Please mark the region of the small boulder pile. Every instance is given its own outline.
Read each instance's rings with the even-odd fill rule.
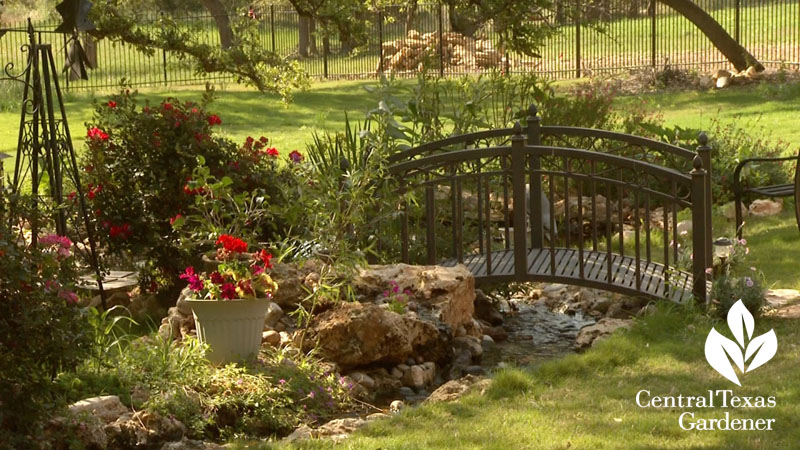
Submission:
[[[496,67],[500,66],[504,59],[502,53],[493,47],[492,41],[485,39],[477,39],[454,32],[442,33],[442,59],[446,67],[451,67],[466,71],[474,71],[479,69]],[[421,70],[427,55],[438,57],[439,47],[439,32],[431,32],[423,34],[416,30],[409,30],[407,38],[388,41],[383,43],[383,70],[410,71]]]
[[[740,85],[759,80],[763,77],[762,72],[758,70],[755,66],[749,66],[748,68],[739,72],[732,72],[728,70],[722,69],[717,70],[711,77],[715,87],[719,89],[725,88],[731,85]]]

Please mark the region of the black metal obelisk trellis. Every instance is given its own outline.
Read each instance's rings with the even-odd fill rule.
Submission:
[[[71,137],[51,45],[37,41],[37,33],[29,20],[27,32],[29,41],[21,50],[28,52],[26,67],[18,74],[12,76],[7,65],[4,80],[17,81],[23,83],[23,93],[18,142],[11,190],[16,194],[23,194],[29,180],[33,205],[33,213],[30,219],[31,245],[36,246],[39,232],[42,226],[39,209],[43,196],[49,196],[55,208],[52,220],[56,233],[63,236],[74,236],[76,242],[82,243],[85,257],[95,274],[102,305],[106,307],[99,256]],[[64,191],[65,179],[74,187],[77,210],[64,203]],[[15,203],[12,198],[11,217],[15,214]]]

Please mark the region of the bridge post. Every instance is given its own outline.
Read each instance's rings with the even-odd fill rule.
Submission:
[[[712,169],[711,154],[712,148],[708,144],[708,138],[705,132],[701,132],[698,136],[698,146],[696,150],[702,161],[703,167],[707,173],[705,187],[705,200],[707,208],[711,208],[713,204],[712,197]],[[707,214],[705,225],[708,237],[706,247],[706,255],[713,255],[712,242],[714,238],[712,226],[712,219],[711,214]]]
[[[541,193],[542,186],[541,179],[541,174],[538,172],[541,168],[541,162],[538,154],[532,153],[530,157],[529,209],[528,214],[530,218],[531,234],[531,247],[535,249],[539,249],[543,248],[542,196]],[[540,118],[535,104],[531,104],[528,109],[528,116],[526,117],[527,141],[529,145],[541,145],[540,124]]]
[[[525,154],[526,137],[522,134],[522,125],[517,121],[514,127],[514,134],[511,139],[512,183],[514,207],[513,213],[514,243],[515,278],[519,281],[523,281],[526,277],[527,273],[527,252],[526,214],[525,177],[526,173]]]
[[[692,210],[693,253],[692,257],[693,277],[693,294],[699,302],[708,303],[706,280],[706,270],[710,265],[711,253],[707,252],[707,242],[711,242],[710,229],[706,228],[706,217],[710,215],[710,209],[711,205],[706,203],[706,185],[708,173],[703,167],[702,157],[698,155],[693,159],[693,169],[690,173],[692,180],[691,196]]]

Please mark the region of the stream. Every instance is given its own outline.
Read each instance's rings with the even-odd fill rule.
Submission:
[[[579,311],[572,315],[552,311],[541,301],[532,302],[526,299],[514,298],[508,301],[510,308],[501,309],[504,315],[503,327],[508,333],[508,339],[500,342],[483,342],[484,350],[481,361],[481,366],[487,369],[505,365],[530,366],[554,359],[574,351],[575,338],[581,328],[596,323],[592,317],[585,316]]]

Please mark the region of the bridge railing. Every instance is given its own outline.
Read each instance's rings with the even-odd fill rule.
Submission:
[[[690,208],[693,227],[691,266],[691,289],[698,298],[706,299],[705,269],[710,265],[710,203],[708,197],[709,176],[700,154],[662,143],[627,135],[615,140],[648,149],[635,154],[623,151],[603,152],[592,149],[540,144],[542,137],[562,136],[595,140],[620,137],[619,133],[564,127],[539,127],[535,116],[528,118],[527,133],[519,123],[511,130],[510,145],[475,147],[477,139],[504,138],[507,130],[494,130],[450,138],[409,150],[390,167],[406,191],[421,191],[412,203],[404,205],[401,239],[403,261],[422,260],[432,265],[447,260],[469,264],[485,278],[503,280],[557,279],[563,281],[580,281],[587,285],[605,287],[613,285],[621,292],[653,294],[656,266],[665,290],[681,258],[678,213]],[[647,151],[663,151],[682,159],[691,159],[691,171],[682,171],[648,162]],[[662,210],[663,229],[653,230],[651,213],[657,204]],[[424,246],[424,257],[411,258],[410,247]],[[623,261],[630,269],[629,273],[619,270]]]

